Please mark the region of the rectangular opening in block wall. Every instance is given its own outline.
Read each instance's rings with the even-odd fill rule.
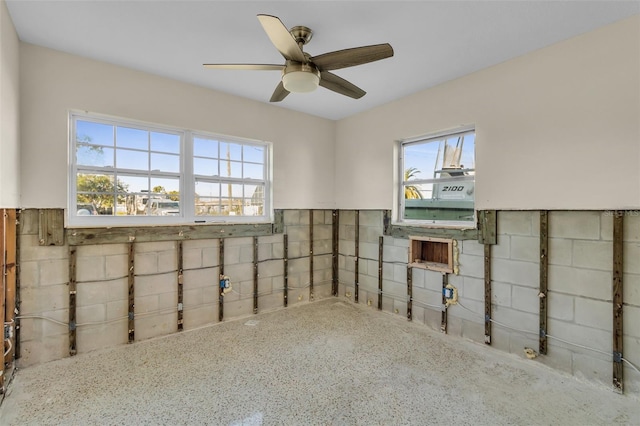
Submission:
[[[411,266],[443,272],[453,273],[453,240],[429,237],[409,237],[410,242],[409,247],[409,262]]]

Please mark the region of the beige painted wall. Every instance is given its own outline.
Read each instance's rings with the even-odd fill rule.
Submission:
[[[343,209],[393,208],[394,141],[475,123],[477,134],[476,165],[476,206],[480,209],[585,209],[640,208],[640,59],[640,17],[636,16],[574,38],[338,122],[336,141],[336,207]]]
[[[20,161],[19,133],[19,41],[4,0],[0,0],[0,208],[16,208],[20,206],[19,159]]]
[[[65,208],[67,196],[67,133],[69,109],[83,110],[155,123],[273,142],[274,148],[274,208],[331,208],[334,204],[333,186],[335,123],[331,121],[299,113],[160,77],[28,44],[20,43],[21,90],[22,174],[22,208]]]

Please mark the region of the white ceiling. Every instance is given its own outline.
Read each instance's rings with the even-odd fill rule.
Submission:
[[[334,72],[368,92],[362,99],[355,100],[321,88],[311,94],[290,94],[279,106],[331,119],[339,119],[377,106],[630,16],[640,13],[640,1],[521,1],[251,1],[221,1],[97,0],[53,1],[6,0],[7,5],[20,39],[27,42],[183,81],[267,103],[280,78],[279,71],[206,70],[202,63],[284,63],[283,58],[270,42],[256,17],[260,13],[278,16],[288,28],[298,25],[310,27],[314,32],[313,40],[304,48],[312,55],[363,45],[389,42],[395,50],[395,57]]]

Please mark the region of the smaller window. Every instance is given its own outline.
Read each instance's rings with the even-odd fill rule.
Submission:
[[[475,226],[475,209],[474,205],[475,181],[475,131],[470,128],[454,132],[400,142],[399,169],[401,173],[400,179],[398,219],[400,222],[466,226]]]

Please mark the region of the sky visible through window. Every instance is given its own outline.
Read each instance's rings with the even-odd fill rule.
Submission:
[[[414,173],[410,180],[434,179],[439,177],[433,173],[444,165],[440,164],[436,165],[437,158],[441,140],[435,140],[422,143],[409,144],[404,147],[404,154],[403,158],[405,171],[411,168],[415,168],[418,172]],[[464,134],[464,144],[460,162],[462,167],[466,169],[475,169],[475,160],[474,156],[475,150],[475,134]],[[447,145],[456,147],[458,136],[447,138]]]

